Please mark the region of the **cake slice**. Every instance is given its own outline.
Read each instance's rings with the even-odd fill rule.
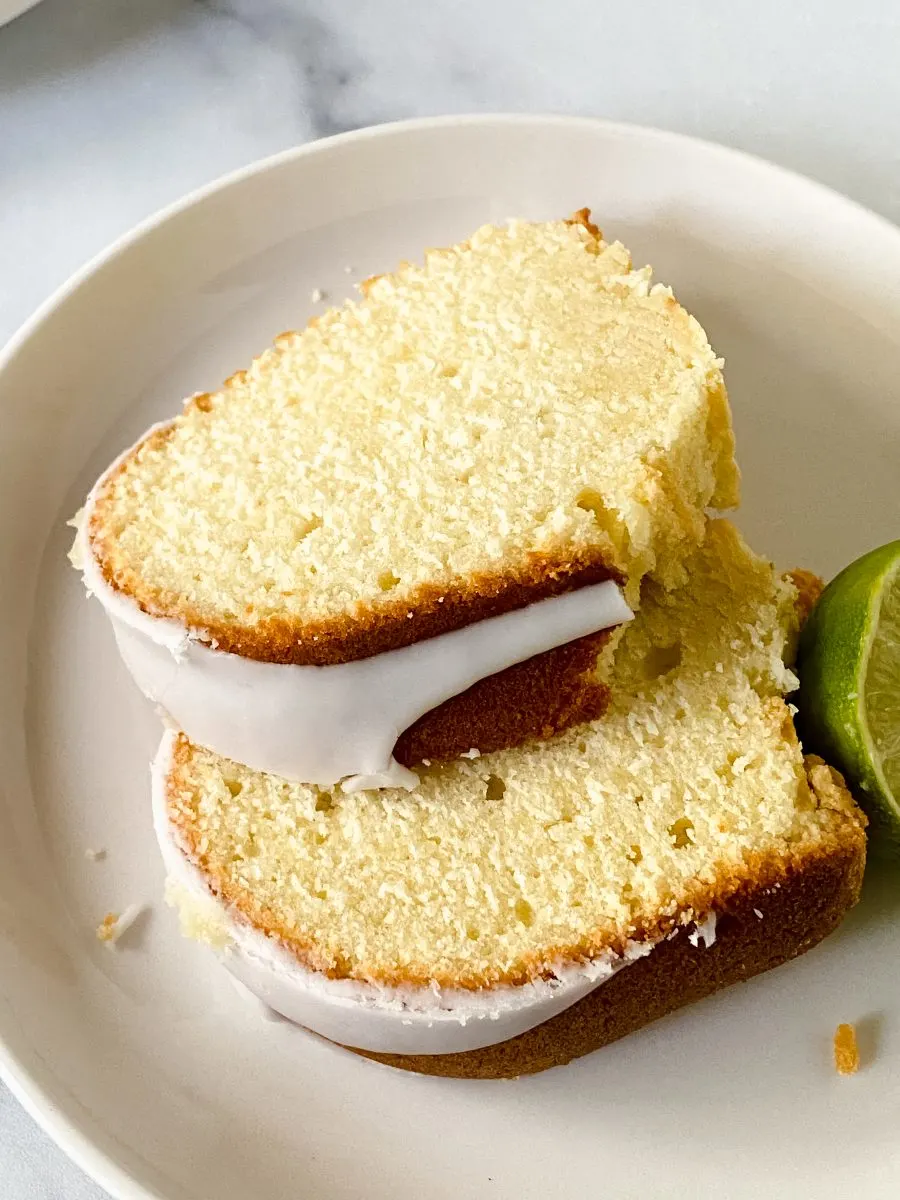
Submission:
[[[154,772],[155,821],[170,880],[169,893],[188,932],[216,946],[231,971],[272,1007],[325,1036],[400,1067],[440,1074],[479,1077],[511,1076],[566,1062],[694,999],[801,954],[828,933],[858,896],[865,856],[864,820],[836,773],[819,760],[804,760],[784,697],[797,683],[788,666],[799,621],[799,590],[748,550],[731,524],[718,520],[686,565],[686,582],[674,591],[647,579],[639,614],[621,635],[612,666],[612,701],[605,719],[509,750],[425,770],[416,790],[347,795],[257,773],[169,734]]]
[[[78,549],[87,580],[124,632],[124,652],[140,683],[193,739],[254,766],[308,781],[334,783],[335,762],[317,763],[314,750],[338,739],[345,760],[360,725],[381,720],[379,750],[344,773],[377,776],[402,730],[398,757],[406,762],[500,748],[600,715],[610,696],[592,670],[598,654],[638,601],[641,579],[650,573],[664,589],[683,580],[683,560],[703,536],[705,508],[735,505],[738,481],[722,368],[698,323],[616,243],[606,244],[584,210],[571,220],[483,227],[465,242],[364,284],[364,299],[327,312],[299,333],[288,333],[214,394],[196,395],[173,422],[152,430],[105,474],[89,496]],[[241,670],[241,663],[329,669],[302,677],[312,700],[286,718],[269,685],[291,691],[299,677]],[[482,635],[457,639],[447,651],[440,639],[541,605],[538,634],[525,636],[516,617]],[[308,711],[332,711],[330,732],[317,727],[314,748],[300,746],[297,731]],[[379,680],[367,714],[349,713],[345,701],[362,676]],[[184,670],[196,664],[189,684],[171,683],[171,663],[152,648],[170,649]],[[316,698],[313,683],[343,679],[339,700]],[[239,712],[219,710],[240,690],[257,698]],[[429,651],[400,660],[388,656],[430,642]],[[583,592],[563,620],[560,597]],[[199,648],[231,657],[227,667],[199,654]],[[330,670],[365,662],[365,673]],[[450,670],[464,656],[468,670]]]

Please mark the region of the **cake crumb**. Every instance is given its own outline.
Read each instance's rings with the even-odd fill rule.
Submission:
[[[840,812],[845,804],[846,787],[843,776],[817,756],[809,755],[804,760],[809,782],[818,807],[835,809]]]
[[[835,1068],[840,1075],[854,1075],[859,1069],[859,1052],[855,1027],[848,1023],[842,1023],[837,1026],[833,1039]]]
[[[349,265],[345,265],[344,270],[345,274],[351,274],[354,270],[353,266],[348,264]]]
[[[109,911],[97,927],[96,932],[97,939],[108,944],[114,943],[118,935],[117,930],[118,914]]]
[[[752,910],[758,919],[763,919],[763,913],[759,909],[755,908]]]
[[[133,924],[143,910],[142,906],[136,905],[130,905],[120,914],[108,912],[96,929],[96,938],[110,948],[115,948],[117,943]]]
[[[102,848],[86,848],[84,854],[85,858],[91,861],[100,861],[105,859],[107,853],[106,849],[101,847]]]
[[[325,299],[326,293],[321,288],[315,287],[311,293],[310,298],[313,303],[319,303]]]

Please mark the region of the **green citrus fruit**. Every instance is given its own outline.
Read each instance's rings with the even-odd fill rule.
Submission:
[[[900,541],[895,541],[865,555],[843,570],[824,590],[801,635],[798,660],[800,678],[799,709],[805,749],[816,752],[844,773],[858,800],[871,819],[871,832],[883,847],[900,852]]]

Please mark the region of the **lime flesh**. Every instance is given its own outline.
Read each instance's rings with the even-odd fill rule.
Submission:
[[[824,590],[801,635],[798,662],[801,683],[799,703],[805,749],[818,753],[843,772],[872,823],[873,840],[894,853],[900,853],[900,540],[868,553],[841,572]]]
[[[863,710],[870,746],[870,756],[873,768],[882,786],[882,794],[891,807],[895,818],[900,822],[900,570],[895,569],[885,585],[870,647],[862,690]]]

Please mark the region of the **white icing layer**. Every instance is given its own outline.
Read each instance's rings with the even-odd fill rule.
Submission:
[[[207,940],[219,947],[219,957],[228,970],[263,1003],[294,1022],[342,1045],[383,1053],[416,1054],[458,1053],[498,1044],[536,1027],[567,1009],[628,964],[650,952],[654,943],[631,943],[623,957],[608,953],[584,964],[560,964],[555,977],[517,986],[503,985],[479,991],[433,987],[394,988],[352,980],[333,979],[304,967],[285,948],[231,913],[211,894],[201,871],[190,863],[176,842],[166,807],[166,786],[176,734],[166,733],[152,768],[153,813],[156,833],[178,906],[198,906],[191,915],[215,929],[216,936]]]
[[[394,786],[415,787],[417,776],[394,760],[392,752],[399,734],[424,714],[484,678],[548,650],[631,619],[632,614],[618,586],[612,580],[592,585],[398,649],[336,666],[299,666],[260,662],[211,648],[179,621],[150,616],[132,599],[114,589],[105,579],[93,555],[87,533],[90,514],[105,474],[93,488],[79,522],[72,559],[83,573],[86,589],[98,598],[112,621],[120,653],[141,690],[198,744],[258,770],[330,788],[342,779],[347,790]]]

